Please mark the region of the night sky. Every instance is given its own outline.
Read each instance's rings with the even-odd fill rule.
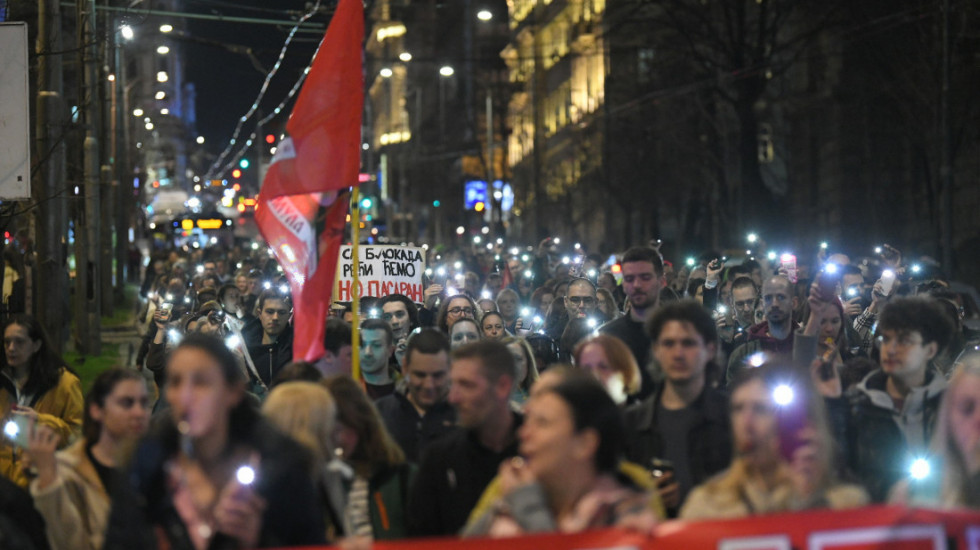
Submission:
[[[196,85],[198,132],[205,137],[207,150],[217,154],[228,144],[239,118],[247,112],[260,89],[266,75],[272,68],[290,30],[289,25],[238,23],[193,19],[188,19],[190,37],[186,42],[186,78]],[[233,0],[186,0],[186,8],[192,12],[275,20],[297,20],[309,4],[301,0]],[[291,43],[279,73],[274,77],[262,103],[263,114],[268,114],[286,95],[310,60],[322,36],[322,32],[299,31]],[[269,123],[282,128],[291,107],[291,103],[279,116]],[[264,68],[261,74],[247,54],[237,52],[250,47],[256,60]],[[308,20],[323,27],[328,20],[328,15],[321,13]],[[332,0],[322,0],[331,14],[336,3]],[[250,121],[242,130],[246,137],[254,124]]]

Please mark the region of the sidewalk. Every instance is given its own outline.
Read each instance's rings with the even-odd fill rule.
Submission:
[[[70,343],[65,355],[66,360],[79,376],[82,383],[83,391],[87,391],[92,381],[101,372],[112,367],[136,368],[135,361],[142,337],[137,322],[138,288],[134,285],[126,285],[124,303],[116,307],[112,317],[103,317],[101,331],[102,353],[97,356],[80,356]],[[147,376],[148,384],[153,394],[152,376]]]

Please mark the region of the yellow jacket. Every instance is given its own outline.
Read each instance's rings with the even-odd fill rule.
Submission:
[[[38,421],[54,429],[59,436],[63,448],[80,435],[83,415],[84,404],[79,377],[63,368],[57,385],[43,394],[33,407],[38,414]],[[0,442],[0,473],[26,489],[29,481],[23,470],[21,449],[15,449],[8,439],[4,438]],[[0,409],[5,420],[10,414],[16,398],[5,388],[0,386]]]
[[[54,483],[43,489],[39,489],[37,479],[31,482],[30,491],[37,509],[45,519],[47,536],[53,550],[98,550],[102,548],[110,507],[110,498],[86,452],[86,439],[79,439],[70,447],[57,453],[57,473]]]

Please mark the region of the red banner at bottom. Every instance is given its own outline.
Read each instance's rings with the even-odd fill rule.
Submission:
[[[613,550],[872,550],[951,550],[955,549],[980,550],[980,513],[942,511],[896,507],[869,507],[845,511],[821,511],[771,515],[737,520],[687,522],[671,521],[661,524],[652,533],[644,534],[619,530],[603,530],[567,535],[539,535],[500,539],[423,539],[395,542],[378,542],[372,547],[377,550]]]

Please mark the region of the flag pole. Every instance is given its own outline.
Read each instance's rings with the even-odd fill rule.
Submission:
[[[351,344],[352,360],[352,378],[358,382],[362,378],[359,364],[360,333],[359,288],[359,237],[360,219],[359,206],[360,202],[359,195],[359,186],[353,186],[351,196],[351,229],[352,251],[352,282],[351,286],[352,316],[351,330],[352,338]]]

